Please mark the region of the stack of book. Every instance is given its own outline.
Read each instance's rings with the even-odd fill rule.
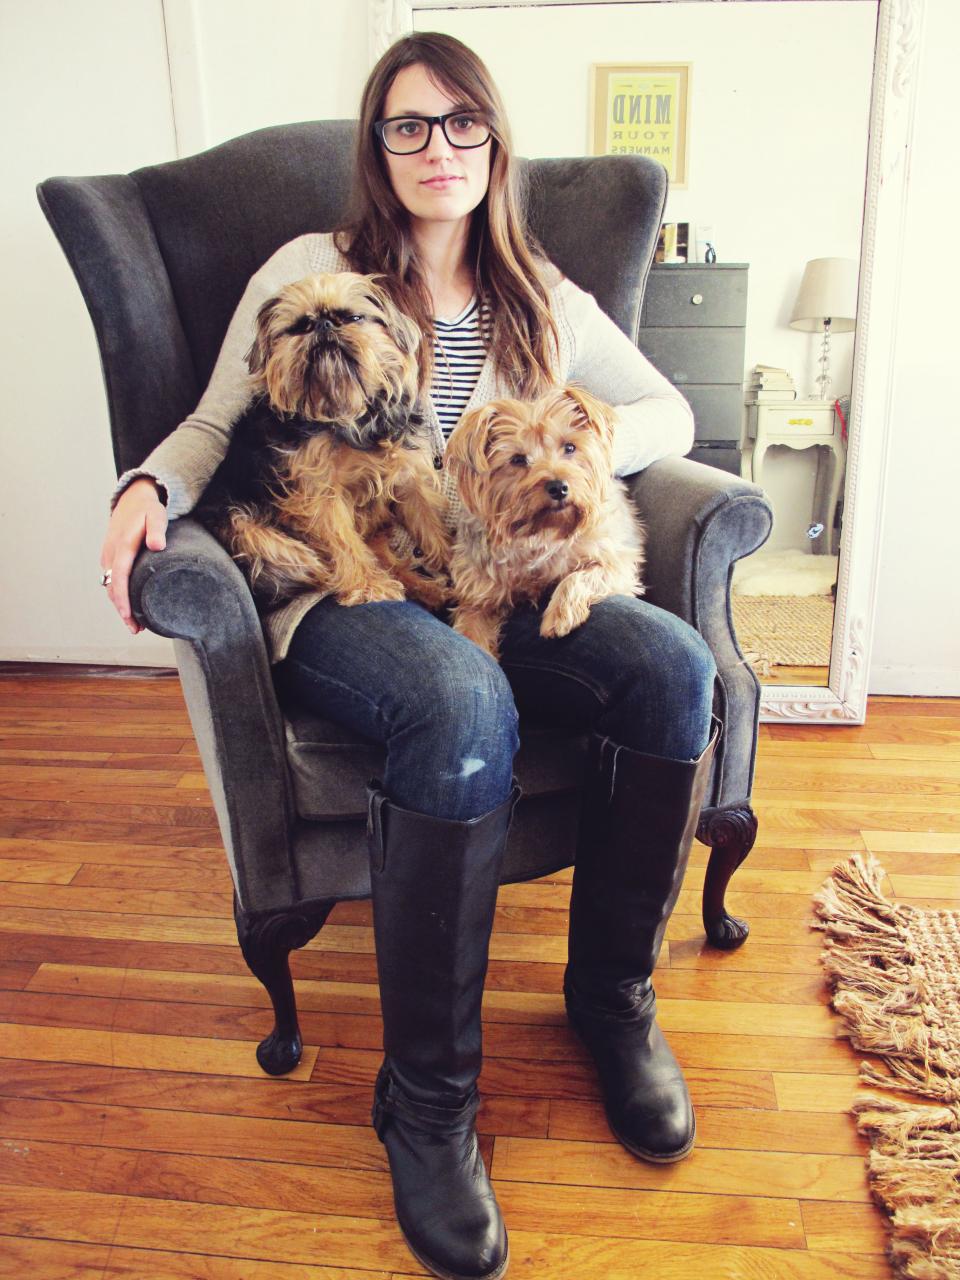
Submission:
[[[747,388],[747,403],[763,403],[793,401],[797,395],[796,388],[792,377],[786,369],[759,364],[753,369],[752,379]]]

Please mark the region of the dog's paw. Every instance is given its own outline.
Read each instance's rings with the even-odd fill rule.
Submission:
[[[418,580],[410,589],[409,596],[431,610],[445,608],[451,604],[453,599],[450,587],[444,580],[426,577],[418,575]]]
[[[402,584],[393,580],[385,579],[381,581],[363,583],[345,591],[335,593],[336,598],[341,605],[352,606],[369,603],[399,601],[406,599],[406,593]]]
[[[421,544],[417,549],[422,557],[419,562],[424,568],[435,574],[444,574],[448,572],[452,556],[452,546],[447,542],[437,541],[425,545]]]
[[[452,620],[453,629],[459,634],[470,640],[495,660],[499,661],[499,642],[500,620],[471,610],[455,609]]]
[[[563,595],[557,592],[547,607],[541,620],[540,635],[545,638],[560,638],[569,634],[583,624],[589,616],[590,608],[586,601]]]

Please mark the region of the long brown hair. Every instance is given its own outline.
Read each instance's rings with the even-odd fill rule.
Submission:
[[[398,72],[419,63],[458,104],[481,113],[492,130],[489,189],[471,217],[470,246],[478,291],[490,304],[492,326],[487,339],[496,369],[516,395],[541,395],[554,380],[558,339],[546,284],[547,263],[528,236],[516,182],[509,128],[500,96],[484,63],[457,39],[440,33],[416,33],[399,39],[385,52],[369,76],[362,98],[355,156],[353,202],[348,222],[336,234],[336,243],[356,271],[384,273],[383,284],[398,305],[418,323],[425,337],[421,347],[421,385],[427,385],[432,367],[432,306],[412,237],[409,215],[393,191],[380,144],[372,127],[381,118],[387,94]]]

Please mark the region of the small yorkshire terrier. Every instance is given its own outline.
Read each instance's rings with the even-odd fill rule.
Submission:
[[[419,328],[399,311],[372,276],[347,273],[313,275],[287,286],[261,306],[247,363],[254,382],[255,404],[235,428],[226,455],[196,512],[244,568],[258,606],[271,609],[308,588],[329,591],[344,605],[413,598],[434,609],[446,603],[450,539],[444,520],[445,503],[416,405]],[[391,540],[400,525],[423,555],[421,561],[395,553]],[[421,565],[441,576],[424,576]]]
[[[446,452],[465,510],[460,520],[451,566],[455,604],[453,627],[496,658],[500,629],[509,611],[524,601],[538,602],[552,588],[539,631],[545,637],[563,637],[585,622],[593,604],[615,594],[640,595],[639,571],[643,560],[643,531],[621,482],[612,477],[613,422],[611,409],[580,388],[558,387],[532,403],[503,398],[465,415],[452,434]]]

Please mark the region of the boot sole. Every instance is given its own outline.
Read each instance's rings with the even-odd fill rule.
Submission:
[[[401,1234],[410,1252],[419,1263],[432,1274],[443,1280],[497,1280],[505,1274],[509,1263],[509,1245],[502,1262],[497,1268],[482,1275],[465,1275],[443,1269],[416,1249],[401,1228]]]
[[[636,1157],[646,1162],[654,1164],[669,1164],[676,1163],[686,1158],[693,1150],[696,1138],[696,1126],[688,1144],[676,1152],[667,1154],[654,1153],[638,1147],[630,1142],[616,1129],[607,1115],[608,1127],[623,1147]]]

